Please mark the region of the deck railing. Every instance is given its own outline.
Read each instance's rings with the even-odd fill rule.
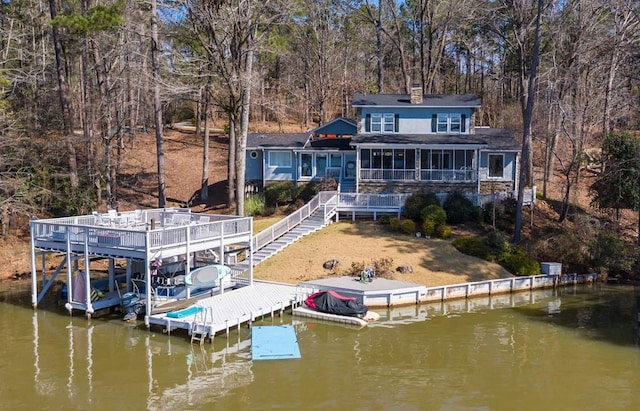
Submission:
[[[285,218],[279,221],[270,227],[257,234],[253,238],[253,244],[252,248],[254,252],[266,246],[288,232],[314,213],[320,206],[324,207],[325,220],[327,214],[331,212],[335,195],[335,192],[321,192],[305,205]]]
[[[150,236],[148,246],[150,250],[184,244],[189,240],[191,244],[203,241],[210,241],[212,237],[227,238],[251,235],[252,219],[248,217],[206,215],[191,213],[187,210],[156,209],[139,212],[131,212],[96,215],[47,219],[31,221],[31,234],[35,241],[43,241],[57,243],[68,243],[78,246],[87,243],[91,246],[104,247],[115,247],[132,250],[145,250],[146,236]],[[130,217],[137,215],[135,220]]]

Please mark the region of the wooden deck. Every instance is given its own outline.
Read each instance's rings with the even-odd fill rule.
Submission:
[[[152,315],[145,318],[146,323],[160,326],[167,332],[171,332],[177,329],[184,329],[191,335],[195,332],[211,339],[217,333],[224,331],[228,333],[234,327],[239,328],[242,323],[249,323],[270,316],[281,315],[285,309],[301,303],[313,291],[298,286],[260,281],[254,281],[252,285],[243,287],[217,295],[199,300],[197,306],[203,309],[198,313],[177,319],[168,317],[167,313]]]

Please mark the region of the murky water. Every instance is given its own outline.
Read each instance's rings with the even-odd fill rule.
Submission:
[[[0,295],[0,382],[0,409],[159,409],[182,410],[214,409],[229,410],[293,409],[322,410],[347,409],[358,410],[640,410],[640,352],[636,319],[636,300],[633,288],[599,286],[568,288],[475,300],[380,311],[382,321],[363,329],[293,319],[288,314],[274,323],[294,323],[302,356],[300,360],[251,361],[250,329],[245,328],[216,338],[215,344],[191,345],[183,333],[170,336],[122,323],[118,317],[86,320],[82,317],[69,318],[62,312],[41,309],[34,313],[29,307],[28,298],[15,289]]]

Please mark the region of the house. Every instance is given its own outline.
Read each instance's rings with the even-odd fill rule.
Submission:
[[[302,184],[330,177],[336,179],[340,192],[379,193],[451,192],[456,190],[472,194],[485,194],[516,190],[520,145],[508,130],[475,126],[475,112],[482,107],[480,98],[475,95],[423,95],[420,87],[413,87],[411,94],[355,94],[352,103],[356,113],[356,120],[338,118],[307,133],[293,134],[252,134],[248,136],[246,180],[263,187],[274,181],[291,181]]]

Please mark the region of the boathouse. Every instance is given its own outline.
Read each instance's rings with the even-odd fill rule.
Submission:
[[[69,311],[82,310],[90,317],[95,311],[120,305],[122,294],[132,290],[132,278],[145,282],[144,289],[151,290],[154,277],[170,278],[172,273],[180,272],[187,273],[201,265],[202,261],[214,259],[227,262],[240,251],[244,251],[249,263],[241,269],[232,270],[231,277],[234,282],[249,285],[253,280],[253,267],[251,263],[252,217],[200,214],[181,208],[165,208],[119,212],[111,210],[106,213],[94,213],[90,215],[47,219],[35,219],[30,222],[31,230],[32,303],[35,309],[59,276],[64,276],[66,287],[66,307]],[[102,279],[100,298],[91,298],[99,291],[91,267],[100,260],[108,271],[108,279]],[[147,318],[151,308],[151,293],[145,293]],[[55,266],[54,272],[47,279],[47,266]],[[42,286],[38,292],[38,275],[40,271]],[[124,272],[116,273],[116,266],[121,266]]]

